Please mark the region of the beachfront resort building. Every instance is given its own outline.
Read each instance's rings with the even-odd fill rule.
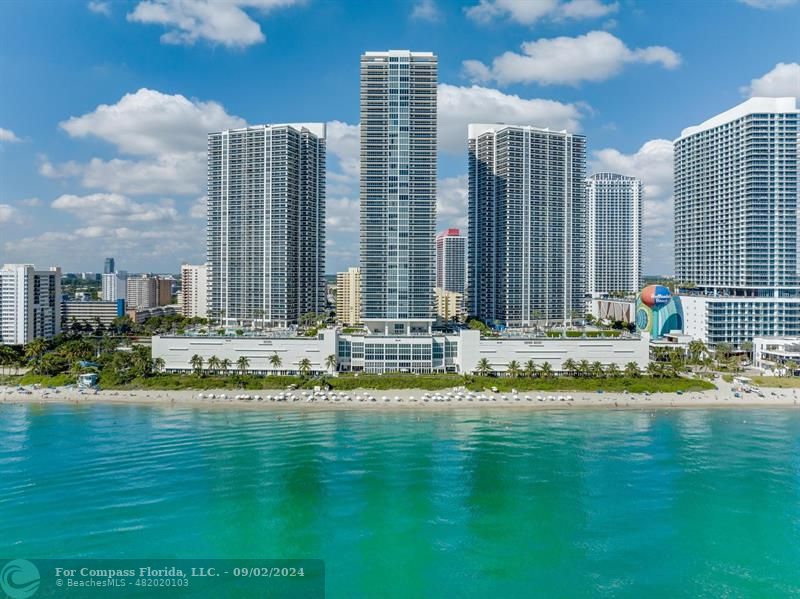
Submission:
[[[516,335],[482,338],[477,330],[465,330],[449,333],[435,331],[430,334],[391,336],[371,334],[346,334],[337,329],[320,330],[316,337],[292,336],[242,335],[155,336],[152,343],[152,357],[165,359],[165,372],[189,372],[194,369],[191,362],[193,356],[200,356],[207,365],[209,358],[228,359],[234,366],[242,356],[248,359],[247,371],[256,374],[298,374],[303,359],[309,359],[309,372],[313,374],[333,373],[340,371],[375,373],[405,372],[422,374],[436,372],[474,373],[484,358],[493,372],[503,375],[514,360],[522,368],[530,359],[538,368],[547,362],[555,373],[564,372],[566,360],[598,362],[605,366],[613,363],[622,369],[632,361],[641,369],[647,368],[649,352],[648,338],[630,335],[602,338]],[[336,371],[331,366],[330,355],[335,358]]]
[[[585,313],[587,216],[585,186],[586,140],[583,136],[529,126],[494,124],[470,124],[468,128],[469,167],[468,244],[469,259],[468,286],[469,312],[488,323],[505,327],[525,327],[548,323],[565,323]]]
[[[359,267],[349,267],[347,271],[337,273],[336,280],[336,323],[344,325],[355,325],[361,323],[361,272]]]
[[[367,52],[361,56],[360,71],[360,240],[363,322],[375,333],[401,335],[411,332],[429,332],[433,321],[434,254],[437,160],[437,58],[432,52],[391,51]]]
[[[725,343],[738,347],[760,336],[800,336],[800,279],[798,275],[798,215],[800,159],[800,111],[795,98],[767,98],[755,97],[696,126],[686,128],[674,143],[675,260],[676,278],[682,282],[681,300],[685,314],[685,332],[714,345]]]
[[[639,179],[614,173],[602,172],[590,176],[586,181],[588,224],[588,278],[587,282],[588,292],[594,296],[619,292],[633,295],[640,290],[642,273],[641,258],[642,211],[643,203],[643,184]]]
[[[45,271],[36,270],[34,266],[29,264],[5,264],[0,271],[0,345],[23,345],[38,338],[50,339],[61,331],[61,267],[53,267]]]
[[[463,295],[466,291],[466,238],[458,228],[449,228],[437,234],[435,242],[436,256],[436,287],[449,292],[453,292]]]
[[[207,250],[209,287],[208,316],[226,325],[237,326],[284,327],[297,322],[305,313],[320,313],[325,311],[325,125],[320,123],[261,125],[212,133],[208,136],[208,199]]]
[[[191,318],[205,318],[207,314],[207,303],[208,269],[206,264],[196,265],[183,264],[181,267],[181,310],[184,317]]]

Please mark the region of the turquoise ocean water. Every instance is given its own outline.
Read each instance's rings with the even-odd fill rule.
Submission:
[[[537,412],[469,409],[378,411],[202,410],[132,406],[4,405],[0,407],[0,557],[324,558],[328,597],[788,597],[800,594],[800,410],[717,410]]]

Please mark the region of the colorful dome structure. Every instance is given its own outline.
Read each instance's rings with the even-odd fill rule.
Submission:
[[[649,285],[642,290],[637,298],[636,304],[635,321],[637,329],[641,332],[650,334],[652,339],[657,339],[672,331],[683,331],[683,312],[679,297],[673,296],[667,287],[660,285]]]

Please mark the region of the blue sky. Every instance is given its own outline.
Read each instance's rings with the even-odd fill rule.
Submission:
[[[329,135],[328,224],[328,273],[357,264],[358,188],[357,183],[358,61],[362,51],[401,48],[435,51],[440,59],[440,111],[439,221],[441,227],[466,225],[466,123],[496,121],[572,130],[587,135],[590,170],[613,170],[642,178],[646,186],[644,262],[646,274],[670,273],[672,268],[671,146],[680,131],[755,95],[800,95],[800,4],[795,0],[769,0],[666,2],[623,0],[409,0],[405,1],[245,0],[211,3],[201,0],[92,1],[86,2],[5,1],[0,9],[0,262],[32,262],[43,268],[56,263],[67,271],[100,271],[104,256],[116,256],[118,267],[132,271],[177,272],[180,263],[204,261],[205,132],[227,127],[275,122],[327,122]]]

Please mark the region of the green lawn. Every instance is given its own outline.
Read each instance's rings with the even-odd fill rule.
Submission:
[[[764,376],[752,376],[751,379],[755,385],[763,387],[782,388],[800,388],[800,377],[786,377]]]
[[[471,377],[471,382],[466,385],[470,390],[481,391],[495,387],[500,391],[509,391],[513,389],[520,391],[583,391],[594,392],[600,390],[607,392],[621,392],[626,390],[633,393],[651,392],[700,391],[714,389],[714,385],[707,381],[680,377],[668,378],[654,378],[643,376],[632,378],[625,377],[594,379],[596,378],[554,377],[545,379],[531,378],[513,378]]]
[[[333,388],[338,390],[369,389],[379,390],[400,389],[438,390],[462,386],[474,391],[484,391],[495,387],[500,391],[569,391],[644,392],[699,391],[716,388],[709,381],[679,377],[672,378],[626,377],[597,379],[572,377],[522,378],[463,376],[455,374],[431,374],[427,375],[395,374],[378,375],[374,374],[343,374],[337,377],[328,377],[324,380]],[[112,384],[101,381],[101,388],[108,389],[196,390],[219,389],[243,390],[284,389],[293,384],[301,388],[312,388],[321,382],[317,379],[307,379],[291,376],[203,376],[171,374],[162,374],[146,378],[138,378],[126,384]],[[28,374],[22,377],[6,377],[6,384],[61,386],[75,383],[75,376],[66,374],[51,377]],[[788,384],[771,386],[800,386],[800,379],[769,378],[765,380]]]

